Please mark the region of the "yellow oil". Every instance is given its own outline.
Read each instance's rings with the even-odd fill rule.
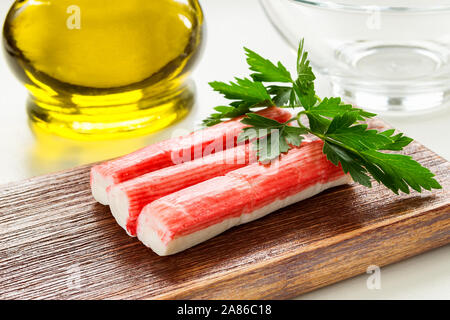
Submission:
[[[201,42],[203,20],[201,8],[196,0],[25,0],[15,2],[8,15],[4,27],[4,46],[11,66],[30,92],[30,99],[27,110],[33,124],[48,131],[67,137],[86,139],[101,139],[148,133],[165,127],[187,114],[193,102],[192,90],[186,80],[190,67],[195,59]]]

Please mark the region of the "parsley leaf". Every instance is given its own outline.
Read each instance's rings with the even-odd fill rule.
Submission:
[[[358,182],[366,186],[370,186],[368,179],[368,173],[378,182],[383,184],[397,194],[400,190],[409,194],[409,186],[420,193],[422,187],[427,190],[434,188],[440,188],[432,173],[408,156],[397,154],[385,154],[378,150],[400,150],[413,140],[400,134],[393,136],[394,130],[388,130],[380,133],[375,130],[367,130],[367,124],[354,124],[359,112],[349,111],[333,118],[324,136],[326,141],[323,150],[329,160],[335,164],[340,163],[346,173],[350,173],[354,181]]]
[[[271,96],[272,94],[272,99],[275,105],[280,107],[286,105],[290,107],[295,107],[297,102],[295,93],[291,87],[283,86],[273,85],[268,87],[268,92]]]
[[[269,60],[265,59],[253,51],[247,48],[244,48],[247,56],[247,62],[250,66],[250,70],[255,71],[251,76],[254,81],[267,82],[292,82],[291,75],[287,69],[279,61],[276,66]]]
[[[309,83],[313,82],[316,78],[310,66],[310,62],[308,59],[308,53],[304,51],[304,39],[302,39],[299,44],[298,52],[297,57],[297,73],[298,77],[297,81],[301,83]]]
[[[263,83],[244,78],[245,79],[235,78],[236,81],[228,84],[223,82],[210,82],[209,84],[214,90],[219,92],[224,95],[224,97],[231,100],[235,100],[228,106],[219,106],[214,109],[219,113],[214,113],[202,121],[205,126],[211,126],[219,123],[225,120],[240,116],[250,111],[251,107],[272,106],[274,103]]]
[[[343,169],[345,173],[349,173],[354,181],[359,183],[364,186],[371,187],[371,183],[370,178],[367,174],[367,170],[361,165],[361,159],[352,154],[344,148],[336,144],[325,141],[327,142],[324,142],[323,151],[329,161],[331,161],[335,166],[341,164]]]
[[[401,150],[408,145],[413,141],[413,139],[403,135],[404,134],[400,133],[394,136],[392,136],[395,131],[395,129],[391,129],[380,133],[381,134],[391,138],[393,142],[391,144],[387,144],[378,150],[388,150],[399,151]]]
[[[243,102],[239,102],[232,103],[228,106],[220,106],[213,108],[218,112],[211,115],[202,121],[205,126],[211,126],[220,123],[220,122],[246,114],[249,111],[252,104],[248,104]]]
[[[303,82],[301,82],[297,80],[294,84],[293,89],[296,93],[300,102],[302,107],[306,110],[313,108],[317,101],[317,99],[313,83]]]
[[[288,152],[293,146],[299,146],[304,138],[302,135],[306,134],[308,131],[302,128],[289,126],[288,123],[281,123],[254,113],[248,113],[246,118],[244,118],[241,122],[251,126],[244,129],[238,138],[238,142],[242,142],[248,140],[253,141],[258,157],[261,162],[266,162],[276,158],[282,153]]]
[[[293,84],[293,89],[296,93],[300,102],[302,107],[307,110],[311,108],[315,105],[317,101],[317,97],[315,91],[314,85],[314,81],[316,78],[310,66],[310,62],[308,59],[308,53],[304,51],[304,40],[302,39],[299,45],[297,59],[297,78]]]
[[[240,100],[244,102],[256,104],[267,101],[271,103],[271,98],[263,84],[246,78],[241,79],[239,78],[235,78],[236,82],[230,82],[229,84],[222,82],[209,82],[210,86],[215,90],[223,94],[225,98],[232,100]]]
[[[359,124],[353,125],[356,121],[358,114],[357,112],[348,112],[334,117],[325,133],[328,138],[338,142],[356,150],[364,150],[369,149],[378,150],[395,142],[389,137],[379,133],[375,130],[367,130],[367,124]]]
[[[428,190],[433,188],[438,189],[442,188],[437,181],[432,177],[436,176],[428,169],[420,165],[409,156],[398,154],[389,154],[383,153],[373,150],[366,150],[362,152],[364,159],[364,163],[367,169],[377,181],[382,183],[397,194],[400,190],[408,194],[409,192],[409,187],[421,193],[421,188]]]
[[[355,108],[351,105],[342,103],[341,98],[324,98],[319,104],[308,110],[308,114],[313,114],[319,116],[327,117],[332,118],[339,115],[342,115],[347,112],[351,111],[355,111],[359,112],[358,120],[362,120],[365,118],[371,118],[375,116],[375,114],[367,112],[359,108]]]

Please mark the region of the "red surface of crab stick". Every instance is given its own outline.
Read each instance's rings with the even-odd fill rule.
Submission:
[[[129,235],[136,236],[136,225],[137,219],[143,207],[153,201],[171,193],[215,177],[224,175],[228,172],[245,166],[252,162],[256,162],[256,155],[249,144],[245,144],[237,147],[212,154],[208,156],[152,172],[146,174],[119,184],[110,186],[107,191],[110,208],[113,215],[120,226],[126,230]]]
[[[103,204],[108,204],[107,192],[106,191],[109,186],[126,181],[144,174],[197,158],[201,157],[205,154],[209,154],[236,146],[237,137],[245,126],[240,121],[243,117],[239,117],[192,133],[184,136],[167,140],[154,144],[122,157],[94,166],[91,170],[91,188],[94,198],[99,202]],[[261,115],[282,122],[287,121],[291,116],[289,112],[283,109],[274,107],[270,107],[257,112]]]
[[[319,141],[313,141],[291,150],[279,160],[268,166],[255,163],[181,190],[161,198],[144,207],[138,219],[137,230],[137,238],[159,255],[170,255],[181,251],[200,243],[217,235],[234,226],[260,218],[279,209],[315,195],[329,188],[350,182],[351,178],[343,172],[342,168],[335,166],[327,160],[322,151],[323,143]]]

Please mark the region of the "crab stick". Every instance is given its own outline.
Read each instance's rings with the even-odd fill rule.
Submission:
[[[323,143],[319,141],[313,141],[291,150],[277,161],[269,165],[254,163],[244,167],[165,196],[145,206],[139,216],[137,224],[137,238],[159,255],[163,256],[177,253],[211,238],[233,227],[262,217],[279,209],[313,196],[329,188],[350,182],[351,178],[343,172],[342,168],[334,165],[328,161],[322,151]]]
[[[237,137],[242,130],[246,125],[239,122],[243,117],[239,117],[192,133],[184,136],[163,141],[159,143],[148,146],[135,152],[113,160],[94,166],[91,170],[91,188],[93,196],[99,202],[105,205],[108,204],[107,188],[112,185],[126,181],[147,173],[202,157],[206,154],[210,154],[237,146]],[[261,115],[282,122],[287,121],[291,116],[289,112],[283,109],[274,107],[270,107],[257,112]]]
[[[136,236],[136,221],[143,207],[155,200],[176,191],[215,177],[225,175],[226,173],[245,166],[252,162],[256,162],[256,153],[251,149],[250,144],[240,145],[240,146],[212,154],[208,156],[148,173],[133,179],[109,187],[107,191],[110,208],[113,215],[120,226],[125,229],[130,236]]]

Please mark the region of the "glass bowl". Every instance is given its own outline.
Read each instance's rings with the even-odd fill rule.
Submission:
[[[345,101],[375,112],[401,115],[422,112],[445,106],[449,99],[450,87],[450,4],[448,0],[408,0],[380,0],[376,1],[358,0],[260,0],[269,18],[280,33],[292,47],[297,48],[300,39],[305,37],[305,45],[312,63],[316,70],[330,78],[333,94],[342,97]]]

